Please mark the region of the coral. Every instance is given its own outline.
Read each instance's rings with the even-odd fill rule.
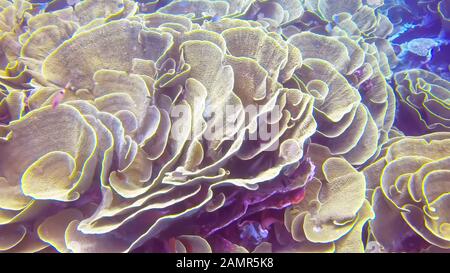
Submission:
[[[310,9],[322,15],[322,20],[331,20],[326,28],[326,32],[314,30],[308,31],[295,31],[300,32],[290,36],[288,41],[299,49],[304,60],[303,66],[294,73],[303,89],[315,97],[315,117],[318,123],[318,134],[312,138],[314,142],[328,146],[334,155],[343,155],[352,165],[364,165],[377,151],[377,147],[387,140],[387,135],[394,121],[395,99],[392,88],[387,84],[387,80],[392,74],[389,66],[395,65],[396,60],[388,57],[394,54],[385,38],[390,31],[390,27],[384,16],[377,19],[372,8],[347,1],[347,5],[333,1],[321,1],[315,6],[311,0]],[[363,26],[357,21],[368,10],[373,16],[372,26]],[[335,18],[340,17],[347,17],[348,24]],[[363,34],[367,36],[366,40],[358,38]]]
[[[447,189],[449,146],[449,86],[443,66],[445,59],[436,61],[435,52],[441,49],[445,54],[448,1],[429,1],[413,5],[402,1],[350,0],[204,0],[148,1],[114,0],[52,1],[0,0],[0,252],[162,252],[181,253],[204,252],[437,252],[449,249]],[[429,25],[440,30],[429,37],[411,34],[410,29],[423,29]],[[417,17],[414,9],[426,14],[432,11],[428,21]]]
[[[361,240],[363,225],[375,216],[369,203],[365,198],[366,188],[366,182],[363,174],[354,169],[349,162],[339,157],[333,157],[326,147],[316,144],[311,144],[307,155],[311,156],[311,160],[317,168],[315,175],[305,189],[306,195],[302,202],[285,211],[284,225],[288,232],[284,235],[291,234],[292,239],[284,241],[283,251],[324,251],[347,252],[364,252],[364,246]]]
[[[261,29],[244,26],[229,28],[225,25],[220,33],[198,28],[185,18],[157,13],[129,19],[95,19],[86,26],[86,19],[73,21],[84,25],[73,31],[65,20],[55,16],[42,19],[44,14],[35,17],[21,54],[26,60],[35,90],[27,99],[30,112],[15,120],[18,110],[9,105],[14,93],[9,94],[4,100],[10,118],[4,127],[5,133],[0,150],[9,156],[1,160],[1,178],[8,187],[3,191],[2,210],[5,214],[2,224],[22,222],[32,217],[38,222],[37,233],[40,239],[61,251],[89,252],[96,251],[118,252],[131,251],[163,231],[169,224],[199,212],[214,195],[213,189],[226,185],[256,190],[259,184],[274,179],[281,171],[302,159],[304,142],[315,132],[316,124],[312,115],[312,97],[296,89],[283,88],[278,79],[289,78],[295,68],[301,64],[300,56],[287,58],[291,51],[287,43],[270,35]],[[247,136],[273,120],[280,122],[280,128],[269,138]],[[49,44],[46,32],[47,26],[38,20],[53,20],[62,24],[50,24],[55,39]],[[38,212],[36,208],[61,206],[61,210],[47,218],[48,211]],[[42,136],[24,144],[37,128]],[[47,232],[57,227],[67,227],[65,232]],[[35,234],[31,227],[25,227],[26,232]],[[244,112],[254,105],[254,112]],[[240,49],[243,40],[249,43]],[[18,158],[26,155],[27,161]],[[84,12],[82,18],[90,18]]]
[[[0,2],[0,46],[1,50],[0,55],[0,83],[10,87],[18,87],[27,82],[29,79],[24,71],[25,67],[18,57],[20,56],[21,47],[20,38],[24,33],[25,31],[23,27],[24,22],[31,16],[28,12],[31,8],[31,4],[24,0],[12,2],[6,1]]]
[[[384,147],[383,152],[379,159],[364,170],[369,186],[374,188],[372,200],[374,212],[378,216],[370,223],[370,228],[374,237],[383,247],[387,251],[424,251],[431,247],[436,247],[446,249],[450,248],[450,238],[448,232],[448,202],[449,192],[448,185],[450,145],[449,133],[440,132],[418,137],[400,137],[394,138]]]
[[[419,135],[433,132],[444,131],[450,131],[450,83],[444,79],[440,78],[439,76],[424,70],[417,69],[413,70],[407,70],[397,73],[394,77],[396,88],[396,92],[400,99],[399,114],[397,117],[399,128],[410,135]]]
[[[389,39],[396,51],[402,63],[393,70],[398,72],[412,68],[420,68],[434,73],[447,80],[450,80],[450,75],[448,67],[449,58],[447,53],[450,46],[448,20],[448,11],[449,1],[433,0],[423,1],[389,0],[379,9],[390,18],[394,26],[393,34]]]

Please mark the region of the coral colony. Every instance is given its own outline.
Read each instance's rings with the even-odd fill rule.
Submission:
[[[94,0],[74,1],[0,0],[0,252],[221,252],[448,252],[450,248],[450,76],[449,66],[450,0],[365,0],[182,0],[170,1]]]

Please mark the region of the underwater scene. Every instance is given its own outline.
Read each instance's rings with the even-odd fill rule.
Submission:
[[[308,252],[347,253],[450,252],[450,0],[52,0],[0,0],[0,252],[51,253],[304,253]]]

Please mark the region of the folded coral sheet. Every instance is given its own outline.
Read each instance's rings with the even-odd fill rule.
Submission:
[[[125,253],[223,253],[332,252],[336,253],[413,252],[449,252],[450,242],[450,1],[372,0],[77,0],[0,0],[0,252]]]

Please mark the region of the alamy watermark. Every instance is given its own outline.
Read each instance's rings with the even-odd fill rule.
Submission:
[[[202,113],[201,117],[193,117],[193,124],[186,124],[186,117],[190,115],[198,109],[193,109],[187,105],[177,105],[173,106],[169,114],[172,121],[172,125],[170,135],[172,139],[186,138],[186,133],[188,133],[188,140],[201,138],[211,142],[227,140],[235,140],[243,135],[246,141],[262,143],[271,143],[271,149],[276,150],[278,138],[280,134],[280,124],[283,119],[283,112],[279,105],[274,105],[269,108],[267,105],[249,105],[245,107],[241,105],[227,105],[218,109],[206,109]]]

